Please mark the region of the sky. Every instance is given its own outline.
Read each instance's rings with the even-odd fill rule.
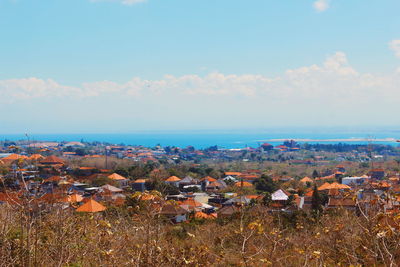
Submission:
[[[252,129],[278,127],[400,127],[400,69],[400,1],[395,0],[175,0],[0,0],[0,133],[125,133],[143,131]]]

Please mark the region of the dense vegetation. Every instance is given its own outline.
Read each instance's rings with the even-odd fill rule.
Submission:
[[[368,218],[341,210],[317,216],[296,212],[292,214],[269,214],[261,204],[244,208],[233,217],[208,221],[193,219],[188,223],[174,225],[149,210],[147,205],[110,208],[102,214],[89,215],[53,207],[31,210],[29,203],[10,207],[5,205],[1,206],[0,219],[2,223],[0,230],[0,262],[4,266],[234,266],[320,266],[324,264],[330,266],[354,266],[393,265],[400,260],[398,219],[376,214]]]

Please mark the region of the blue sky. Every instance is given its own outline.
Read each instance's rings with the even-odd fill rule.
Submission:
[[[134,132],[140,130],[165,130],[255,128],[290,126],[362,126],[399,125],[397,100],[400,95],[400,0],[289,0],[285,1],[259,0],[151,0],[144,1],[116,0],[0,0],[0,132],[8,133],[27,132],[51,133],[58,132]]]

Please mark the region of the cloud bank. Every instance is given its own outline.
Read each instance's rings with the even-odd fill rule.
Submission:
[[[59,98],[64,97],[85,98],[115,95],[137,98],[148,96],[160,96],[164,95],[187,96],[203,95],[208,96],[239,96],[248,98],[257,97],[264,97],[270,99],[290,100],[303,99],[324,99],[346,101],[353,101],[363,99],[367,101],[375,101],[379,99],[386,102],[394,98],[384,96],[391,95],[395,97],[400,97],[400,92],[395,85],[400,83],[398,74],[377,75],[365,73],[360,73],[349,64],[347,57],[342,51],[327,57],[323,64],[307,66],[288,70],[284,73],[276,77],[268,77],[261,75],[248,74],[244,75],[226,74],[216,72],[203,76],[191,74],[177,77],[169,74],[158,80],[148,80],[136,77],[125,83],[119,83],[111,81],[103,81],[84,83],[78,87],[63,85],[51,79],[30,78],[22,79],[0,80],[0,92],[4,96],[1,101],[18,101],[37,98]],[[398,48],[395,41],[393,47]]]
[[[400,122],[395,115],[398,111],[400,72],[389,73],[384,75],[380,74],[361,73],[351,66],[345,53],[337,52],[326,58],[323,63],[291,69],[275,77],[252,74],[238,75],[215,72],[202,76],[192,74],[180,76],[166,75],[161,79],[149,80],[136,77],[126,82],[103,81],[83,83],[79,86],[63,85],[51,79],[30,78],[22,79],[0,80],[0,112],[12,114],[9,122],[5,121],[8,117],[3,118],[3,125],[12,129],[13,123],[24,121],[24,125],[38,127],[38,131],[49,128],[49,120],[68,122],[65,126],[81,124],[87,131],[104,130],[98,125],[115,124],[113,129],[131,130],[129,122],[134,121],[136,127],[159,129],[165,127],[186,127],[192,129],[200,126],[207,127],[229,127],[236,125],[252,127],[269,123],[284,125],[297,125],[310,124],[315,125],[390,124],[395,125]]]

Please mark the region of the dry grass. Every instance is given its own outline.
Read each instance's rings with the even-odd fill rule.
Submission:
[[[347,266],[395,266],[400,259],[399,234],[395,220],[391,220],[391,225],[396,227],[390,227],[383,215],[368,218],[343,211],[338,214],[328,214],[316,221],[313,217],[300,215],[290,218],[284,215],[269,215],[262,206],[253,207],[230,219],[210,221],[196,221],[174,225],[153,214],[146,213],[138,214],[131,213],[125,208],[111,208],[102,214],[79,214],[69,209],[61,209],[57,207],[47,207],[41,211],[24,207],[18,208],[2,205],[0,212],[0,260],[1,266],[230,266],[323,266],[339,266],[339,264]]]

